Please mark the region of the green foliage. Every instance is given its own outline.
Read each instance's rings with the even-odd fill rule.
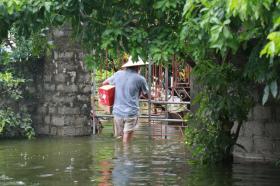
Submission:
[[[0,72],[0,90],[1,98],[0,103],[1,107],[0,112],[0,137],[15,137],[24,136],[30,138],[34,136],[34,130],[31,126],[31,121],[30,117],[27,113],[26,111],[21,110],[21,111],[17,113],[11,108],[13,107],[9,106],[11,101],[14,100],[18,100],[22,97],[22,93],[20,88],[19,87],[24,81],[23,79],[12,77],[14,76],[10,73],[6,72]]]
[[[5,98],[9,97],[13,99],[18,100],[20,97],[21,99],[21,92],[18,88],[20,84],[24,82],[24,79],[16,78],[13,77],[12,73],[6,72],[1,73],[0,71],[0,93],[2,98],[7,97]]]
[[[269,43],[265,45],[264,49],[262,50],[260,56],[261,54],[261,56],[266,54],[268,58],[269,57],[273,57],[279,55],[280,55],[280,31],[276,32],[273,32],[269,34],[267,38],[271,41]],[[280,18],[279,16],[279,20],[280,22]]]
[[[190,148],[192,154],[196,161],[200,161],[201,164],[208,163],[214,163],[224,161],[226,157],[228,158],[230,154],[229,153],[231,149],[232,142],[230,137],[223,132],[222,128],[220,123],[214,123],[210,121],[205,117],[200,118],[199,116],[189,114],[187,117],[188,126],[185,131],[185,137],[187,146]]]
[[[98,82],[103,81],[107,78],[113,75],[114,72],[112,71],[108,71],[104,70],[102,71],[97,71],[96,74],[96,81]]]
[[[198,112],[199,115],[201,110],[202,111],[201,115],[206,116],[209,114],[213,120],[220,121],[227,121],[231,122],[238,121],[242,121],[247,119],[247,115],[252,105],[251,89],[252,87],[248,86],[248,82],[242,75],[242,71],[235,67],[231,64],[226,64],[226,63],[219,65],[209,61],[206,62],[203,62],[199,65],[194,68],[193,74],[198,82],[200,84],[204,87],[195,99],[194,102],[200,104],[201,108]]]
[[[0,137],[10,138],[11,137],[26,137],[30,139],[31,138],[35,135],[34,130],[31,126],[31,122],[32,122],[29,115],[28,114],[24,112],[20,113],[16,113],[11,110],[12,109],[6,108],[8,109],[2,109],[1,107],[0,112]]]
[[[0,92],[1,96],[0,103],[0,136],[4,138],[15,137],[23,137],[32,138],[34,135],[34,131],[30,117],[27,111],[17,106],[20,102],[23,97],[24,88],[28,80],[27,78],[29,74],[24,71],[23,65],[28,61],[34,59],[34,56],[41,56],[45,52],[47,45],[44,45],[46,37],[35,35],[35,34],[29,39],[16,35],[16,32],[13,28],[10,33],[10,37],[2,44],[0,50],[0,57],[1,61],[0,66]],[[33,43],[40,43],[42,41],[39,47]]]
[[[178,44],[180,27],[177,26],[181,19],[181,11],[185,1],[182,0],[178,1],[165,0],[155,1],[125,1],[94,1],[94,2],[86,0],[76,1],[71,0],[63,1],[57,1],[53,0],[47,2],[35,0],[37,1],[28,1],[26,6],[30,9],[25,9],[19,12],[28,17],[27,22],[15,20],[14,21],[20,32],[27,34],[31,32],[38,31],[45,26],[57,25],[65,21],[71,24],[74,30],[74,34],[90,52],[93,48],[97,51],[107,50],[111,62],[116,61],[118,57],[124,53],[129,53],[135,57],[138,55],[143,58],[147,58],[148,52],[155,61],[163,61],[167,62],[171,57],[180,47]],[[27,28],[24,23],[32,24],[34,26]],[[36,15],[36,19],[30,17]],[[58,16],[61,22],[57,21]],[[99,55],[98,59],[102,57]]]
[[[202,162],[218,162],[229,158],[231,155],[232,148],[236,141],[238,133],[231,133],[231,129],[235,121],[240,123],[247,119],[248,113],[253,104],[253,100],[250,94],[251,89],[248,86],[246,80],[242,77],[242,73],[237,68],[230,64],[226,64],[218,65],[212,62],[206,61],[208,62],[202,62],[196,66],[193,72],[197,81],[203,88],[193,102],[199,104],[198,110],[193,114],[187,115],[188,126],[186,129],[186,142],[193,150],[193,155]]]
[[[280,14],[279,1],[267,0],[258,0],[254,1],[248,0],[232,0],[228,1],[224,0],[207,1],[203,0],[191,0],[186,2],[183,13],[184,17],[184,24],[194,28],[198,32],[191,38],[195,38],[203,43],[207,42],[206,49],[196,49],[203,55],[202,58],[209,60],[213,60],[218,63],[229,62],[237,65],[242,69],[245,63],[251,65],[244,73],[253,75],[251,80],[264,84],[270,89],[264,88],[263,104],[268,100],[268,95],[270,92],[275,99],[278,94],[277,87],[278,77],[275,72],[279,70],[279,54],[280,48],[279,43],[279,18]],[[189,41],[188,34],[181,36]],[[269,38],[269,42],[266,44],[265,38]],[[267,64],[262,64],[263,60]],[[259,62],[263,66],[258,66]]]
[[[78,1],[70,0],[65,1],[51,0],[46,1],[40,0],[19,1],[15,0],[8,1],[4,0],[0,5],[4,12],[0,16],[0,25],[3,25],[3,34],[1,34],[0,40],[7,38],[9,31],[13,25],[18,29],[18,34],[29,37],[35,33],[40,33],[46,28],[61,25],[66,22],[71,25],[74,31],[74,36],[87,48],[90,53],[93,49],[97,51],[107,50],[110,63],[117,61],[123,53],[130,53],[135,59],[138,55],[147,60],[147,56],[151,56],[154,61],[161,62],[169,62],[174,53],[179,51],[183,46],[179,41],[180,26],[178,26],[185,1],[173,1],[169,0],[151,1],[133,0],[124,2],[122,1],[96,1],[82,0]],[[103,63],[101,52],[96,55],[95,63]]]

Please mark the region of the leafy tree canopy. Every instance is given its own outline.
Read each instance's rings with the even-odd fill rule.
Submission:
[[[124,52],[130,53],[135,57],[138,55],[145,57],[151,55],[155,61],[168,61],[171,56],[180,50],[179,39],[180,28],[179,24],[181,20],[182,11],[185,1],[174,1],[170,0],[154,1],[134,0],[124,1],[120,0],[102,1],[80,0],[69,0],[63,1],[55,0],[49,1],[37,0],[21,1],[15,0],[7,1],[6,0],[0,3],[1,10],[0,19],[1,28],[5,28],[1,32],[0,39],[6,38],[8,31],[13,25],[19,29],[19,33],[28,36],[34,32],[44,32],[46,27],[56,26],[67,22],[71,24],[74,30],[75,36],[89,49],[95,49],[97,54],[102,50],[108,50],[109,57],[115,58]]]
[[[99,1],[85,0],[67,0],[63,1],[57,0],[1,0],[0,5],[1,12],[0,17],[1,32],[0,37],[3,41],[11,27],[15,26],[19,29],[19,33],[27,36],[34,32],[44,32],[46,27],[56,26],[67,22],[71,24],[77,37],[86,45],[88,49],[94,49],[98,51],[107,49],[111,58],[116,58],[117,54],[124,51],[128,52],[134,56],[141,55],[142,57],[151,56],[154,61],[169,61],[172,55],[177,54],[182,54],[183,58],[196,55],[201,58],[201,54],[207,52],[202,50],[214,49],[214,56],[220,55],[223,59],[242,50],[252,49],[251,42],[256,46],[258,44],[260,56],[269,57],[274,57],[279,55],[279,26],[280,22],[279,13],[279,0],[256,0],[252,1],[248,0],[215,0],[211,1],[201,0],[182,0],[178,1],[166,0],[155,1],[133,0],[129,0],[125,1],[121,0]],[[194,43],[198,51],[193,54],[193,48],[189,51],[185,49],[193,45]],[[266,38],[270,41],[265,46]],[[197,62],[196,58],[193,59]]]

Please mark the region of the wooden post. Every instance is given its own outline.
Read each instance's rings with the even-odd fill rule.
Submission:
[[[165,100],[167,103],[168,99],[168,77],[169,79],[168,74],[168,63],[167,66],[165,68]],[[165,104],[166,109],[165,112],[166,112],[165,114],[165,118],[168,119],[168,104]],[[164,127],[164,133],[167,133],[167,129],[168,121],[166,121],[163,127]],[[166,138],[167,138],[166,134],[165,137]]]
[[[151,125],[151,90],[152,76],[151,78],[152,74],[151,76],[152,68],[152,62],[150,58],[148,58],[148,86],[149,90],[148,97],[148,113],[149,117],[148,122],[149,120],[149,125]]]

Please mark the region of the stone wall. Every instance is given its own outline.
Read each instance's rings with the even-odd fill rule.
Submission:
[[[37,93],[40,98],[38,102],[37,112],[33,118],[35,130],[37,134],[61,136],[70,136],[87,135],[91,134],[91,128],[89,124],[90,109],[91,107],[90,103],[91,85],[90,74],[85,69],[82,61],[83,53],[79,45],[70,38],[71,30],[67,26],[62,29],[54,30],[52,36],[51,36],[55,46],[51,56],[46,58],[44,66],[43,75],[42,90]]]
[[[275,105],[267,106],[262,106],[258,104],[253,108],[249,114],[248,121],[242,126],[237,143],[242,145],[246,150],[239,147],[235,146],[234,151],[234,156],[236,160],[240,160],[263,161],[275,161],[280,158],[280,105],[276,106]]]

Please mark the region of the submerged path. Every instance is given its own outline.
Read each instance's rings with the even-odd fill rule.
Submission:
[[[219,186],[226,185],[236,186],[247,185],[263,185],[276,186],[280,185],[280,168],[277,168],[272,165],[256,164],[235,164],[226,167],[222,166],[214,167],[196,166],[190,163],[190,155],[181,139],[177,139],[151,138],[147,135],[143,135],[143,132],[148,130],[138,130],[133,141],[129,145],[124,145],[121,141],[112,137],[112,125],[107,123],[101,135],[89,137],[57,138],[38,138],[34,140],[8,140],[0,141],[0,185],[25,185],[64,186],[79,185],[83,186],[92,185],[105,186],[114,185],[118,186],[133,185],[181,185],[183,186],[188,185],[192,186],[207,185]]]

